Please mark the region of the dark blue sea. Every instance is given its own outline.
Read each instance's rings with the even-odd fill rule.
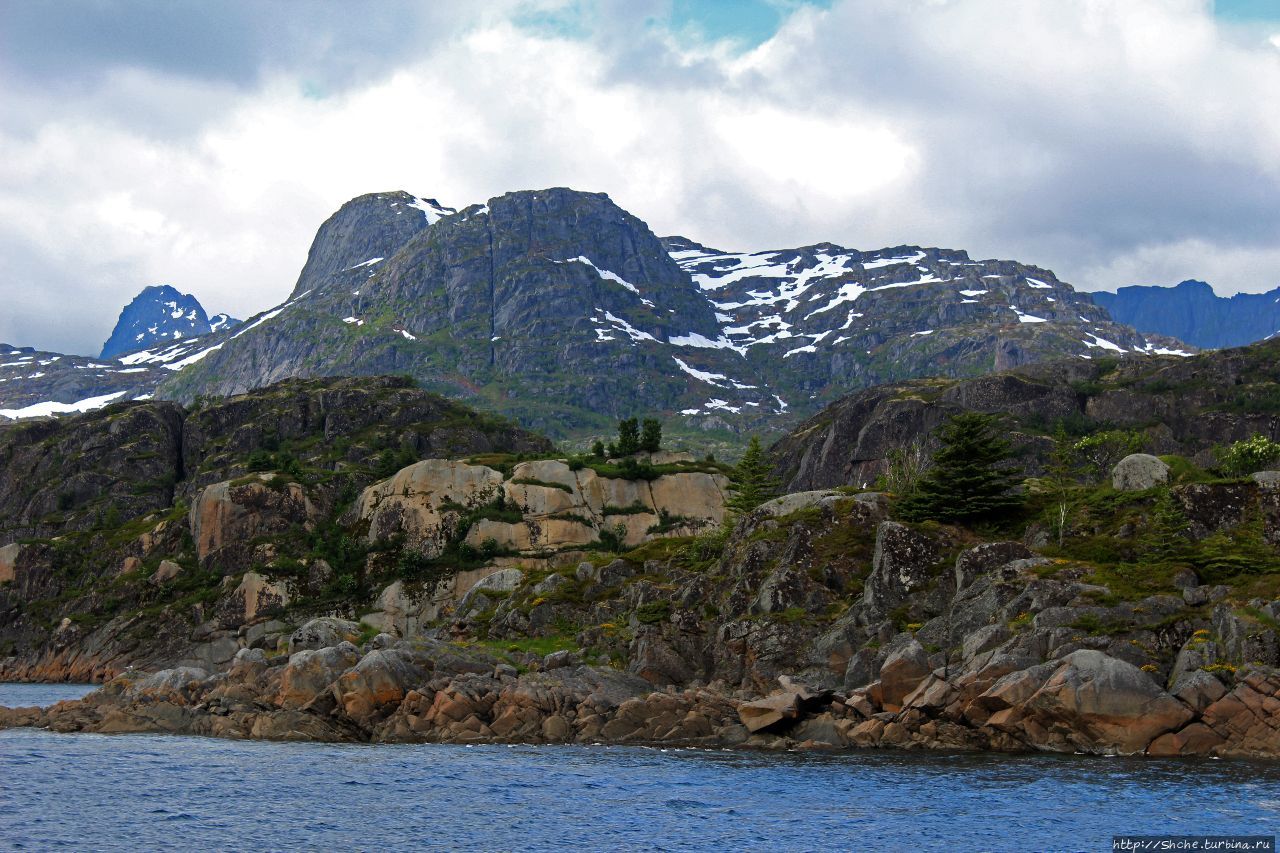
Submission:
[[[1280,826],[1280,765],[1266,763],[886,752],[761,754],[746,752],[606,747],[282,744],[161,736],[58,735],[36,730],[0,731],[0,849],[33,850],[732,850],[1002,850],[1110,850],[1113,834],[1275,834]],[[44,704],[83,691],[63,686],[0,685],[0,705]]]

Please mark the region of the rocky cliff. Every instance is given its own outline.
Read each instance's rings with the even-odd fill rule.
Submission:
[[[1114,293],[1102,291],[1091,294],[1094,301],[1107,310],[1117,322],[1132,326],[1142,332],[1172,336],[1200,348],[1222,348],[1240,346],[1265,339],[1280,331],[1280,287],[1264,293],[1240,293],[1227,297],[1218,296],[1210,285],[1202,281],[1189,280],[1172,287],[1150,286],[1132,286],[1120,288]]]
[[[372,378],[360,380],[296,380],[192,410],[158,401],[113,404],[101,410],[61,420],[47,419],[0,427],[0,645],[0,651],[18,656],[3,666],[7,673],[60,680],[113,672],[130,662],[161,660],[193,644],[193,627],[208,621],[209,607],[229,595],[243,603],[242,575],[273,548],[260,551],[254,537],[287,534],[301,538],[372,483],[422,455],[548,451],[546,440],[416,388],[403,379]],[[327,547],[342,549],[342,534],[326,526]],[[214,547],[226,546],[220,562],[205,559]]]
[[[966,410],[1002,414],[1012,437],[1023,452],[1022,464],[1032,473],[1042,470],[1052,446],[1050,436],[1059,424],[1078,436],[1110,428],[1136,429],[1150,453],[1183,455],[1210,466],[1212,448],[1258,435],[1280,440],[1279,342],[1269,341],[1251,346],[1184,357],[1121,359],[1101,357],[1054,362],[968,380],[933,379],[881,386],[845,397],[803,423],[773,448],[780,476],[791,490],[870,484],[886,470],[888,454],[919,442],[927,445],[931,431],[949,415]]]
[[[851,487],[788,493],[744,515],[727,517],[724,468],[671,453],[617,460],[555,455],[545,442],[394,379],[291,382],[189,412],[169,402],[121,404],[77,418],[18,425],[1,431],[7,529],[0,552],[2,677],[112,680],[102,693],[46,711],[0,711],[0,725],[37,724],[65,731],[179,731],[223,736],[388,741],[668,742],[777,748],[870,746],[1280,757],[1280,731],[1271,708],[1280,700],[1280,474],[1265,471],[1240,480],[1216,475],[1186,457],[1127,456],[1101,485],[1085,479],[1059,489],[1030,478],[1023,508],[979,529],[900,520],[894,495]],[[1193,406],[1137,439],[1190,447],[1270,425],[1269,416],[1239,409],[1274,399],[1272,343],[1188,359],[1060,365],[952,384],[908,407],[993,409],[1034,424],[1071,416],[1064,402],[1111,400],[1077,429],[1112,428],[1117,411],[1165,412],[1152,403],[1176,384]]]

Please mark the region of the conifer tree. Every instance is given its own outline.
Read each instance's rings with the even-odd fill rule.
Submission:
[[[627,456],[637,453],[640,449],[640,443],[639,424],[636,418],[629,418],[618,421],[618,441],[616,447],[617,456]]]
[[[640,449],[646,452],[653,453],[661,450],[662,428],[660,423],[657,419],[647,418],[643,421],[639,443]]]
[[[1156,500],[1152,508],[1148,555],[1157,560],[1167,562],[1176,562],[1184,558],[1187,554],[1189,544],[1186,535],[1188,524],[1187,519],[1169,490],[1164,490]]]
[[[934,464],[919,485],[915,493],[903,499],[898,506],[899,513],[908,520],[934,520],[946,522],[975,521],[990,518],[1021,505],[1021,498],[1011,493],[1017,472],[1006,465],[1013,454],[1009,442],[997,435],[996,416],[971,412],[955,415],[937,431],[941,447],[934,455]]]
[[[758,437],[753,436],[746,451],[731,475],[732,493],[728,505],[731,510],[740,513],[749,512],[778,494],[781,485],[773,475],[772,470]]]

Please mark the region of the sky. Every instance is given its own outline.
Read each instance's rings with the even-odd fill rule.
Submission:
[[[1047,267],[1082,290],[1205,279],[1223,294],[1280,286],[1280,0],[674,0],[461,0],[457,2],[280,0],[0,0],[0,342],[95,355],[124,304],[146,285],[166,283],[196,295],[208,310],[246,317],[286,299],[319,224],[346,200],[367,192],[402,189],[458,207],[514,190],[562,186],[605,192],[661,235],[680,234],[723,249],[758,250],[830,242],[863,249],[912,244],[964,249],[977,258],[1010,258]]]

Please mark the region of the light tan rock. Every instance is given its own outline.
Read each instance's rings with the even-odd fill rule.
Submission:
[[[259,479],[245,482],[227,481],[211,484],[202,491],[191,507],[189,521],[198,556],[201,560],[230,544],[242,544],[261,534],[284,531],[294,524],[310,522],[317,514],[301,485],[292,482],[283,488],[272,488]]]
[[[579,488],[585,502],[593,514],[601,517],[605,506],[628,507],[638,505],[655,512],[648,482],[641,480],[634,481],[600,476],[590,469],[584,469],[576,472],[579,476]]]
[[[501,473],[491,468],[453,460],[429,459],[408,466],[388,479],[368,487],[358,498],[354,511],[358,519],[369,524],[368,539],[375,542],[402,532],[410,544],[417,546],[429,557],[437,556],[443,549],[451,533],[458,513],[447,510],[446,506],[476,507],[489,501],[501,493],[503,480]]]
[[[0,583],[11,582],[15,580],[16,563],[22,548],[20,543],[11,543],[0,548]]]
[[[529,525],[523,522],[517,523],[510,523],[486,519],[481,519],[472,524],[465,538],[466,543],[478,549],[488,540],[492,539],[499,548],[520,551],[527,551],[532,549],[534,545],[533,535]]]
[[[613,534],[620,530],[624,533],[620,538],[626,547],[635,547],[653,537],[648,533],[649,529],[660,522],[659,516],[651,513],[632,513],[628,514],[605,516],[603,524],[603,528]]]
[[[794,720],[799,716],[800,698],[797,693],[784,690],[761,699],[740,704],[737,709],[739,718],[748,731],[754,733],[786,720]]]
[[[561,460],[536,460],[517,464],[512,470],[511,480],[528,479],[558,483],[570,487],[576,491],[578,486],[577,473],[570,469],[567,463]]]
[[[693,519],[704,519],[716,524],[721,523],[725,517],[726,493],[729,487],[729,480],[722,475],[699,472],[684,473],[665,475],[654,480],[649,484],[652,504],[659,514],[664,512],[673,517],[677,516]]]
[[[288,591],[284,585],[270,582],[267,578],[255,572],[246,572],[232,596],[243,601],[243,616],[245,621],[251,621],[271,609],[286,606],[290,599]]]
[[[543,516],[580,509],[586,511],[585,503],[576,491],[567,491],[557,487],[514,482],[514,479],[505,482],[503,487],[506,495],[508,505],[515,505],[527,516]]]
[[[183,570],[181,565],[171,560],[162,560],[150,580],[153,585],[160,585],[166,583],[176,578],[181,574]]]

